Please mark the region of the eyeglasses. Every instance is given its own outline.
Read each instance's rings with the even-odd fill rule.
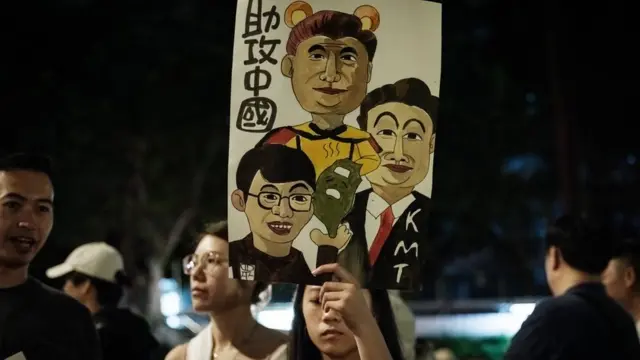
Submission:
[[[197,266],[201,265],[205,273],[209,275],[214,275],[224,268],[228,266],[228,259],[225,258],[220,254],[216,252],[207,252],[199,256],[196,254],[191,254],[187,256],[183,259],[183,270],[186,275],[191,275]]]
[[[276,192],[261,192],[256,195],[256,194],[247,193],[249,195],[257,198],[259,206],[267,210],[271,210],[275,206],[279,206],[282,200],[287,199],[290,207],[293,211],[302,212],[311,211],[312,196],[308,194],[292,194],[288,196],[283,196]]]

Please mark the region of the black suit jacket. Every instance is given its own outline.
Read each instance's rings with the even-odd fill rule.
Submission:
[[[365,229],[366,212],[368,200],[372,190],[368,189],[357,194],[353,210],[346,218],[353,233],[352,238],[345,251],[354,251],[367,255],[365,256],[353,257],[361,260],[360,266],[364,269],[366,278],[366,287],[373,288],[420,290],[422,286],[421,274],[423,269],[428,245],[427,230],[430,207],[430,199],[424,195],[415,191],[411,192],[415,199],[397,220],[374,265],[369,265],[368,254],[368,248]]]

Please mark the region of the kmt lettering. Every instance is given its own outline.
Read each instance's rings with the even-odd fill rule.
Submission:
[[[419,232],[417,227],[413,219],[422,209],[418,209],[413,212],[409,212],[407,215],[405,225],[405,230],[408,231],[410,224],[413,228],[414,232],[418,233]]]
[[[400,241],[396,246],[396,247],[394,251],[394,256],[397,256],[400,249],[402,249],[404,254],[408,254],[411,250],[415,250],[415,255],[417,259],[418,257],[418,250],[419,245],[417,242],[413,242],[409,247],[408,250],[406,247],[404,241]]]
[[[394,265],[394,267],[396,270],[396,283],[400,283],[402,278],[403,270],[405,268],[409,266],[409,264],[405,263],[401,263],[403,264],[398,264]]]

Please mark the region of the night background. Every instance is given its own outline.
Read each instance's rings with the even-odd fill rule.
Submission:
[[[4,2],[1,17],[0,96],[0,155],[32,150],[52,155],[57,168],[55,227],[49,240],[30,271],[44,281],[44,269],[62,261],[73,248],[85,242],[107,240],[123,251],[129,271],[139,279],[137,303],[148,304],[144,286],[163,277],[180,277],[179,261],[191,248],[193,236],[204,222],[225,218],[231,72],[235,1],[157,0],[60,0]],[[406,299],[425,300],[543,296],[548,295],[543,268],[543,234],[551,220],[564,212],[605,214],[622,232],[640,228],[640,154],[636,115],[628,104],[637,87],[630,74],[632,43],[623,2],[608,5],[554,1],[458,0],[443,2],[443,62],[438,147],[435,163],[431,239],[439,255],[422,293],[406,295]],[[291,291],[277,289],[273,299],[287,301]]]

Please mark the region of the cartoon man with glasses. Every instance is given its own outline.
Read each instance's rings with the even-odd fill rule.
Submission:
[[[299,283],[305,284],[318,282],[311,273],[301,251],[292,247],[293,242],[311,218],[313,214],[313,196],[316,186],[316,176],[314,166],[310,159],[300,150],[280,145],[267,145],[249,150],[242,158],[238,166],[236,176],[237,189],[230,195],[233,207],[246,215],[251,232],[242,239],[230,243],[230,263],[235,279]],[[317,265],[335,261],[338,249],[346,245],[351,235],[347,227],[342,227],[334,239],[326,235],[314,237],[314,241],[318,246]]]

